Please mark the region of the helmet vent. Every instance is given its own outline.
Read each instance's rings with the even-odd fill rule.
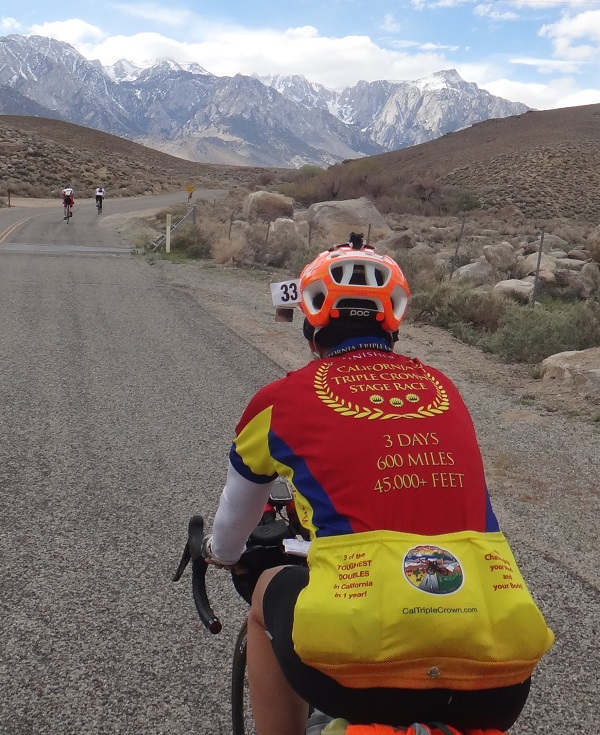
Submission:
[[[320,309],[323,304],[325,300],[325,294],[321,293],[316,293],[312,299],[312,302],[313,308],[317,310]]]
[[[346,263],[333,266],[330,270],[331,278],[338,284],[359,285],[357,286],[383,287],[387,282],[389,275],[388,269],[376,266],[372,263],[356,262],[346,262]]]

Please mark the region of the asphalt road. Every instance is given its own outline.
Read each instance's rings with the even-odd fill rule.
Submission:
[[[195,615],[188,576],[176,585],[170,582],[185,542],[188,517],[199,511],[212,517],[222,485],[233,428],[249,396],[282,371],[246,344],[242,351],[239,342],[183,291],[167,286],[153,267],[130,255],[82,253],[58,254],[13,251],[0,244],[0,666],[0,731],[1,735],[199,734],[229,733],[227,679],[233,639],[245,608],[222,571],[211,574],[215,606],[225,621],[225,632],[213,639],[202,630]],[[51,213],[35,220],[47,224]],[[69,235],[79,226],[68,224]],[[68,226],[56,223],[62,234]]]
[[[2,240],[2,235],[24,215],[0,209],[0,632],[0,735],[219,735],[229,733],[227,680],[233,640],[244,611],[225,573],[212,572],[209,585],[226,630],[212,639],[198,624],[190,594],[189,576],[177,584],[170,582],[184,544],[188,517],[199,511],[212,518],[223,480],[232,430],[248,398],[261,385],[283,373],[280,368],[209,315],[200,296],[168,283],[162,270],[130,255],[116,233],[101,241],[94,237],[95,210],[90,202],[88,226],[83,205],[69,226],[56,218],[56,208],[35,212]],[[597,501],[597,481],[587,497],[567,496],[558,482],[554,495],[526,501],[518,496],[498,498],[495,506],[510,537],[526,579],[556,635],[555,646],[536,672],[532,694],[513,735],[536,735],[573,730],[580,735],[596,734],[600,716],[598,692],[600,603],[595,547],[591,533]],[[516,453],[527,453],[529,429],[521,436],[511,429]],[[571,505],[573,514],[566,526],[582,529],[576,541],[560,535]],[[18,249],[26,243],[60,246],[57,252]],[[544,455],[532,452],[529,459],[532,474]],[[565,432],[565,447],[578,440]],[[73,250],[82,243],[99,250]],[[73,242],[63,242],[67,227]]]
[[[137,213],[141,216],[146,212],[178,203],[186,203],[188,198],[186,192],[175,192],[158,196],[144,196],[128,198],[106,198],[102,214],[98,215],[94,199],[76,199],[72,217],[68,223],[64,221],[62,202],[45,200],[29,202],[23,199],[16,200],[17,206],[0,209],[0,248],[3,252],[14,251],[63,252],[89,252],[112,249],[118,253],[121,248],[131,249],[130,243],[123,242],[116,225],[122,221],[122,215]],[[203,201],[209,201],[228,194],[223,190],[197,190],[193,196],[193,203],[202,206]]]

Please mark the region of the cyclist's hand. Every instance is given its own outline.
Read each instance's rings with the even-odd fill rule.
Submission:
[[[235,562],[231,563],[225,562],[221,560],[212,553],[212,535],[207,535],[204,539],[202,547],[202,554],[207,564],[214,566],[219,569],[223,569],[230,570],[234,569],[237,565]]]

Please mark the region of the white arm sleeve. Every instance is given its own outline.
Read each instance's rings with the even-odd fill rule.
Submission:
[[[212,552],[215,558],[226,564],[233,564],[239,559],[245,548],[246,542],[250,534],[261,519],[265,504],[269,497],[274,482],[264,484],[251,482],[240,475],[229,462],[226,482],[213,523],[212,540]]]

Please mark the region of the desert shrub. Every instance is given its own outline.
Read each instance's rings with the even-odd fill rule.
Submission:
[[[574,281],[566,286],[559,286],[551,283],[539,282],[536,291],[536,300],[544,303],[551,304],[554,302],[560,302],[571,303],[585,299],[585,291],[583,283],[579,281]]]
[[[275,174],[271,171],[266,170],[259,173],[250,183],[253,188],[261,189],[270,184],[276,179]]]
[[[201,231],[199,226],[190,221],[186,221],[179,226],[172,234],[171,239],[171,246],[173,250],[184,252],[188,258],[202,258],[206,259],[211,257],[211,244],[205,233]]]
[[[253,252],[244,233],[239,231],[234,231],[230,237],[222,237],[215,240],[212,247],[212,257],[219,264],[232,263],[240,265],[250,265],[253,261]]]
[[[299,247],[289,254],[288,259],[285,266],[294,277],[298,277],[305,265],[312,261],[319,253],[323,249],[304,242],[303,245]]]
[[[386,169],[381,161],[368,157],[333,165],[325,170],[309,165],[285,175],[283,182],[276,187],[279,192],[294,199],[305,207],[321,201],[354,199],[367,196],[383,214],[408,212],[427,216],[445,212],[456,213],[478,207],[480,202],[470,193],[456,186],[442,186],[434,170],[412,178],[406,178],[401,171]]]
[[[538,363],[550,355],[566,351],[587,349],[593,347],[600,346],[600,304],[596,302],[587,302],[582,304],[564,305],[554,309],[538,308],[534,309],[512,305],[507,309],[498,326],[497,330],[480,341],[480,346],[484,349],[499,355],[504,361],[513,362]]]
[[[416,294],[420,292],[429,290],[435,287],[441,280],[443,273],[439,265],[430,255],[423,253],[416,253],[410,250],[401,250],[391,254],[393,258],[397,261],[407,279],[412,294]]]
[[[295,184],[299,184],[318,175],[323,172],[323,169],[316,165],[307,164],[297,169],[292,169],[284,174],[283,178],[284,182]]]
[[[299,250],[304,250],[307,244],[304,238],[296,233],[289,233],[281,234],[278,232],[273,232],[269,237],[267,244],[266,265],[282,268],[288,264],[293,254]]]
[[[470,325],[474,332],[492,332],[497,329],[507,307],[507,301],[489,293],[481,293],[462,286],[455,287],[447,284],[440,284],[432,289],[419,293],[415,293],[409,303],[409,315],[417,321],[421,321],[445,328],[457,336],[465,333],[465,325]]]

